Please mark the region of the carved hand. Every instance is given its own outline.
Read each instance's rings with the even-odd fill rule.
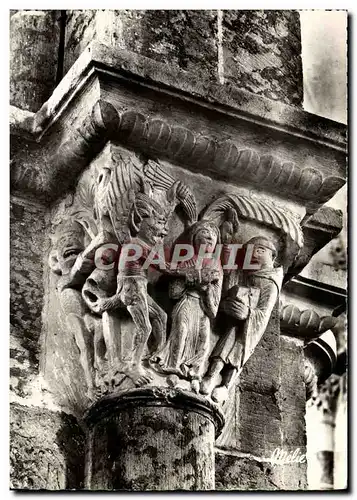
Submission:
[[[222,301],[221,308],[226,314],[239,320],[244,320],[248,317],[249,311],[249,307],[240,300],[240,299],[228,297]]]
[[[77,271],[84,275],[89,275],[93,270],[93,260],[84,257],[83,254],[79,254],[79,255],[76,260],[76,264],[74,268],[73,269],[73,273]]]
[[[232,243],[234,230],[233,229],[233,225],[231,222],[227,221],[226,221],[222,224],[221,231],[222,243],[225,244],[230,244]]]
[[[95,312],[99,314],[101,314],[103,313],[105,309],[104,304],[105,306],[106,299],[98,299],[96,302],[91,304],[91,309]]]
[[[99,298],[96,303],[92,304],[91,309],[95,312],[99,314],[101,314],[105,311],[114,309],[118,307],[123,307],[123,305],[119,295],[118,296],[117,294],[112,297],[103,299],[104,298]]]

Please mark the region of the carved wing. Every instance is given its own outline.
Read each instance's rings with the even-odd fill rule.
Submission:
[[[264,225],[272,227],[281,231],[295,243],[301,249],[303,245],[303,234],[300,225],[291,212],[265,200],[261,201],[251,197],[243,195],[239,195],[229,194],[218,199],[207,208],[206,208],[201,217],[203,219],[208,219],[220,226],[226,218],[226,212],[233,209],[237,212],[238,217],[259,222]]]
[[[117,151],[114,156],[113,167],[104,167],[97,177],[96,186],[96,194],[95,198],[96,216],[102,225],[104,219],[109,219],[119,242],[123,243],[130,238],[128,223],[129,212],[135,198],[135,192],[139,191],[142,184],[142,168],[140,163],[134,155],[123,154]]]
[[[144,174],[153,189],[155,188],[167,191],[168,202],[181,205],[189,224],[192,224],[197,221],[197,208],[194,196],[190,189],[183,183],[175,179],[168,173],[164,171],[158,163],[152,160],[148,160],[147,164],[144,167]]]
[[[92,240],[98,233],[98,227],[93,217],[93,212],[95,193],[95,182],[92,174],[87,170],[82,176],[78,183],[75,201],[71,213],[75,220],[82,225]]]

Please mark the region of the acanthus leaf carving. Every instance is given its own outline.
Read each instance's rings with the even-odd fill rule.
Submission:
[[[218,199],[209,206],[204,213],[203,217],[216,219],[220,219],[227,209],[227,207],[231,207],[236,212],[238,217],[258,222],[264,225],[272,227],[282,232],[286,238],[294,242],[298,251],[303,245],[303,234],[300,224],[292,212],[281,208],[277,205],[265,200],[261,200],[245,195],[235,195],[226,195]]]

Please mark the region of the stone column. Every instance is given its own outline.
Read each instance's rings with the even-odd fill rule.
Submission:
[[[104,397],[92,406],[88,412],[85,419],[89,428],[88,439],[86,488],[93,490],[128,490],[132,491],[163,490],[215,490],[215,461],[214,442],[223,425],[223,415],[214,405],[202,397],[186,391],[152,387],[146,387]]]
[[[341,378],[341,388],[337,402],[337,408],[335,420],[335,437],[334,460],[334,489],[343,489],[347,488],[348,482],[348,419],[347,396],[347,374],[345,373]]]
[[[308,404],[306,417],[308,442],[309,444],[307,453],[308,465],[308,477],[309,489],[318,490],[330,490],[334,489],[334,467],[335,427],[336,398],[334,393],[339,384],[338,377],[332,375],[319,389],[319,393],[313,397],[312,401]]]
[[[11,11],[10,26],[11,33],[10,42],[10,103],[22,109],[33,111],[37,111],[50,96],[55,88],[59,61],[60,29],[60,11],[50,10],[43,11],[39,10],[21,10]]]
[[[328,331],[319,338],[307,344],[305,348],[306,364],[306,382],[308,403],[306,412],[307,450],[307,459],[308,465],[307,469],[309,489],[326,490],[334,489],[333,475],[335,438],[334,433],[336,408],[335,393],[339,384],[337,376],[333,375],[326,380],[335,365],[336,359],[336,341],[332,331]]]
[[[306,414],[306,424],[308,443],[307,451],[308,467],[308,479],[309,489],[323,490],[342,489],[347,487],[347,473],[346,469],[347,455],[346,386],[346,344],[345,315],[342,314],[339,318],[334,318],[336,322],[331,331],[327,332],[319,338],[309,343],[305,349],[308,363],[312,363],[310,372],[315,375],[315,381],[307,385],[307,394],[308,400]],[[327,377],[333,368],[333,373],[328,379]],[[338,355],[336,359],[336,343]]]

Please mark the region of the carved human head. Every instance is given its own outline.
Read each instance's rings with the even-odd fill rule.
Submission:
[[[77,222],[70,218],[57,225],[54,232],[51,236],[52,244],[52,249],[49,258],[49,263],[50,267],[55,273],[60,275],[67,274],[73,266],[79,253],[84,250],[84,245],[85,233],[83,227]]]
[[[153,245],[161,242],[168,233],[168,218],[167,207],[162,207],[147,195],[142,193],[138,193],[130,214],[129,221],[129,226],[132,234],[138,237],[148,244]]]
[[[206,246],[206,252],[213,252],[219,240],[219,230],[216,225],[206,221],[202,222],[196,223],[193,233],[193,240],[192,242],[194,246],[197,252],[202,244]]]
[[[253,248],[251,263],[259,265],[261,269],[272,268],[274,264],[275,259],[277,255],[277,250],[275,245],[272,240],[266,237],[262,236],[256,236],[247,241],[244,246],[246,247],[249,245],[254,245],[254,250]]]

